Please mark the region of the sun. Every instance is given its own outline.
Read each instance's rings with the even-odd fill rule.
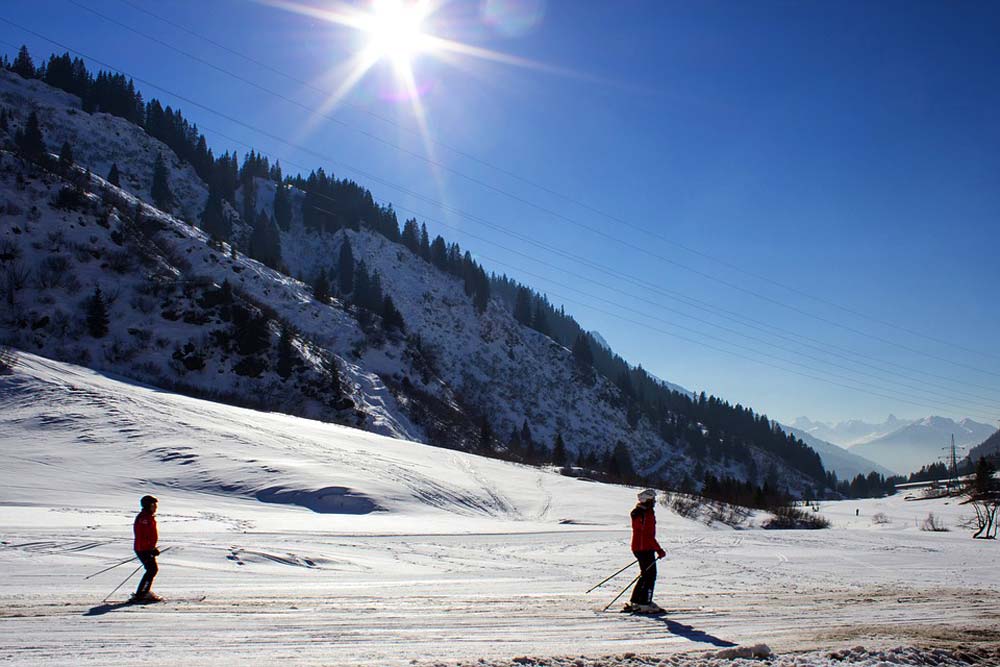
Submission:
[[[430,47],[428,36],[423,31],[423,23],[429,11],[425,3],[396,0],[375,0],[370,14],[365,17],[363,28],[368,37],[367,50],[377,59],[391,61],[398,70],[409,70],[415,57]]]

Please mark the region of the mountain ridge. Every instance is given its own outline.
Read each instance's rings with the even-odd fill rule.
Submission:
[[[0,73],[0,98],[8,124],[6,147],[15,149],[10,135],[36,113],[47,140],[72,144],[76,167],[39,168],[12,154],[3,156],[3,191],[9,225],[2,240],[16,250],[16,263],[50,279],[29,281],[10,289],[6,339],[16,345],[184,390],[332,418],[397,437],[421,439],[456,448],[479,449],[526,458],[567,456],[623,474],[673,483],[699,483],[700,470],[755,481],[776,468],[790,489],[822,485],[819,457],[794,439],[776,438],[764,417],[714,398],[670,394],[675,406],[660,406],[663,422],[655,424],[643,410],[628,379],[619,385],[594,372],[571,351],[544,334],[518,322],[497,298],[476,306],[461,281],[405,247],[366,228],[316,232],[304,229],[307,194],[282,184],[282,191],[295,201],[287,228],[277,232],[289,272],[301,275],[333,268],[346,243],[357,249],[356,274],[385,285],[384,298],[397,300],[403,322],[388,327],[388,310],[358,306],[356,293],[331,297],[241,254],[231,245],[192,226],[198,207],[210,208],[211,188],[167,146],[147,136],[139,126],[108,114],[82,111],[79,98],[6,71]],[[275,184],[250,176],[220,208],[233,237],[247,243],[253,227],[237,210],[278,218]],[[168,185],[176,192],[178,217],[155,209],[143,173],[165,155]],[[87,339],[83,311],[98,302],[98,284],[108,288],[111,340]],[[112,163],[123,173],[122,189],[91,173]],[[738,443],[721,419],[741,419],[747,435]],[[274,354],[286,356],[293,386],[274,361]],[[119,141],[144,155],[118,154]],[[62,278],[52,279],[57,264]]]

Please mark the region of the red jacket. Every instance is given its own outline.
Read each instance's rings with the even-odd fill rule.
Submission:
[[[655,515],[652,508],[647,508],[640,504],[631,511],[632,536],[631,547],[632,552],[649,551],[655,551],[659,553],[663,551],[656,539]]]
[[[145,511],[141,511],[136,517],[133,528],[134,532],[134,549],[136,552],[149,551],[156,548],[158,538],[157,525],[154,515]]]

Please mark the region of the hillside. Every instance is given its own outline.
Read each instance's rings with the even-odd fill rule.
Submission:
[[[995,457],[1000,455],[1000,430],[981,443],[970,449],[968,453],[968,457],[971,463],[975,464],[980,457],[991,456]]]
[[[195,168],[136,124],[106,113],[84,111],[80,98],[3,70],[0,79],[7,151],[0,158],[0,200],[4,206],[4,340],[21,348],[216,400],[359,426],[379,433],[531,462],[576,463],[610,477],[698,486],[706,473],[760,483],[768,476],[793,492],[821,488],[825,480],[818,455],[775,429],[765,417],[713,397],[681,395],[641,372],[613,381],[536,327],[526,326],[501,298],[488,298],[482,281],[470,286],[448,269],[450,262],[420,254],[400,242],[394,215],[354,183],[330,182],[358,205],[314,227],[316,192],[254,175],[259,159],[249,155],[242,176],[228,153],[215,163],[211,185],[200,179],[206,165]],[[49,154],[27,159],[14,139],[24,133],[34,113]],[[346,273],[365,287],[322,295],[313,276]],[[152,205],[155,164],[161,157],[171,194],[170,213]],[[241,248],[260,256],[259,231],[281,250],[265,264],[248,257]],[[72,161],[60,162],[55,155],[59,141],[72,148]],[[121,175],[118,187],[101,176],[114,163]],[[147,125],[162,111],[155,100],[147,106]],[[346,270],[340,258],[349,243],[352,257]],[[309,188],[315,175],[290,181]],[[341,224],[344,215],[375,216]],[[190,129],[176,111],[175,126]]]

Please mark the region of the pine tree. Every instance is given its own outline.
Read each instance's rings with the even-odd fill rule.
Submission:
[[[515,319],[520,323],[526,326],[530,326],[532,321],[531,298],[529,290],[524,287],[520,287],[517,292],[514,313]]]
[[[365,262],[362,260],[356,264],[353,280],[353,287],[351,301],[354,305],[360,308],[367,308],[371,291],[371,280],[366,267]]]
[[[1000,484],[993,478],[996,471],[995,465],[987,458],[980,456],[974,472],[974,476],[971,485],[971,490],[974,496],[983,497],[987,496],[995,492]]]
[[[429,236],[427,231],[426,224],[421,224],[420,249],[419,253],[422,258],[426,260],[430,260],[430,243]]]
[[[210,188],[209,195],[204,209],[201,215],[201,225],[204,231],[214,238],[225,241],[228,241],[231,235],[231,223],[225,213],[222,197],[217,188]]]
[[[474,283],[473,304],[478,313],[482,313],[486,311],[490,297],[490,282],[484,270],[480,266],[476,273]]]
[[[11,67],[11,71],[26,79],[34,78],[36,75],[36,70],[30,55],[26,46],[22,45],[19,50],[18,54]]]
[[[340,249],[338,264],[338,285],[340,293],[345,295],[351,293],[354,289],[354,277],[355,269],[353,253],[349,240],[345,233]]]
[[[522,443],[520,437],[520,431],[516,428],[514,428],[508,440],[507,447],[511,454],[519,454],[522,448]]]
[[[292,215],[292,206],[290,193],[288,187],[280,183],[276,187],[273,206],[275,221],[280,229],[286,231],[290,230]]]
[[[531,320],[531,327],[545,335],[549,335],[550,333],[548,323],[544,310],[544,305],[540,299],[535,302],[534,311]]]
[[[480,426],[480,449],[483,451],[488,451],[492,449],[492,443],[494,439],[492,428],[487,417],[483,415]]]
[[[256,188],[256,182],[251,172],[247,172],[251,174],[243,178],[243,189],[242,193],[243,205],[243,221],[250,223],[256,220],[257,195]],[[247,169],[246,162],[243,168]]]
[[[415,218],[411,218],[404,222],[403,230],[401,236],[401,242],[414,253],[419,253],[420,247],[420,229]]]
[[[63,142],[63,144],[60,150],[59,161],[59,165],[64,173],[68,172],[72,167],[74,163],[74,158],[72,148],[68,140]]]
[[[377,271],[373,271],[370,275],[370,281],[368,295],[365,301],[364,307],[373,312],[380,312],[384,303],[383,293],[380,276]]]
[[[582,368],[588,368],[592,367],[594,359],[589,340],[589,335],[581,331],[577,336],[572,349],[572,353],[575,360]]]
[[[276,371],[282,379],[287,379],[291,374],[294,369],[294,351],[292,343],[292,334],[290,329],[286,326],[282,326],[281,335],[278,343]]]
[[[447,253],[445,241],[439,234],[434,240],[430,247],[430,260],[436,267],[442,270],[447,270]]]
[[[520,434],[520,439],[523,445],[527,445],[533,442],[533,438],[526,418],[523,422]]]
[[[552,452],[552,459],[553,463],[560,466],[566,464],[567,454],[564,442],[560,432],[557,432]]]
[[[94,338],[102,338],[108,334],[110,322],[107,305],[99,287],[96,287],[94,293],[87,301],[86,314],[86,322],[89,334]]]
[[[254,225],[249,244],[249,255],[268,266],[272,268],[277,268],[281,262],[281,256],[280,235],[274,222],[261,210],[257,214],[254,220]]]
[[[618,442],[613,450],[609,454],[607,464],[607,469],[612,478],[625,481],[631,478],[634,474],[634,470],[630,454],[626,446],[622,442]]]
[[[232,307],[232,334],[236,344],[237,351],[242,355],[252,355],[263,351],[270,347],[270,331],[268,325],[268,320],[264,315],[253,309],[237,304]]]
[[[169,213],[172,209],[174,198],[173,194],[169,186],[168,175],[166,164],[162,154],[158,154],[154,166],[151,190],[151,195],[155,206],[165,212]]]
[[[15,138],[15,142],[24,157],[33,161],[41,161],[45,158],[47,151],[42,134],[38,117],[36,112],[32,111],[28,118],[23,131],[18,131]]]
[[[383,299],[382,310],[381,314],[384,329],[388,332],[396,331],[403,332],[405,329],[404,321],[402,315],[395,306],[391,296],[385,295]]]
[[[314,297],[316,300],[324,303],[328,301],[330,297],[329,284],[324,270],[320,269],[318,272],[316,277],[313,282],[313,287]]]
[[[120,185],[120,176],[118,168],[117,163],[113,163],[108,174],[107,179],[108,183],[117,187],[121,186]]]

